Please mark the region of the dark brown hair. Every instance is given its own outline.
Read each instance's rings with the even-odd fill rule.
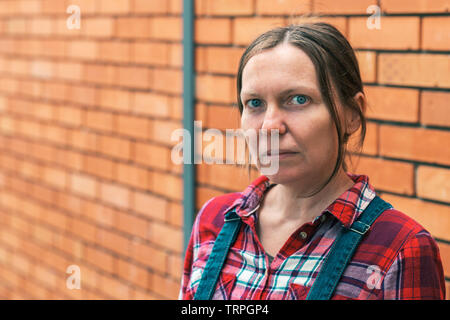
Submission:
[[[366,132],[366,120],[364,114],[365,110],[361,109],[353,97],[359,92],[364,93],[358,63],[354,52],[351,46],[344,36],[332,25],[321,22],[310,22],[296,25],[291,25],[284,27],[279,27],[268,31],[258,37],[247,47],[240,60],[237,76],[237,98],[239,110],[242,115],[243,106],[240,96],[242,85],[242,73],[249,59],[261,52],[275,47],[283,43],[294,45],[304,51],[313,62],[317,76],[322,98],[328,108],[337,130],[338,138],[338,157],[333,173],[325,185],[332,179],[342,165],[343,169],[347,171],[346,157],[347,153],[347,144],[349,136],[342,127],[339,114],[335,102],[338,98],[343,106],[355,110],[359,115],[361,122],[361,130],[358,148],[361,151]]]

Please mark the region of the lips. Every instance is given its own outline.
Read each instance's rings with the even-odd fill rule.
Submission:
[[[296,154],[299,152],[287,150],[279,150],[278,152],[276,151],[268,151],[267,154],[268,156],[283,155],[292,154]]]
[[[266,152],[261,153],[261,156],[264,157],[273,157],[277,156],[281,158],[295,155],[299,153],[300,152],[289,149],[281,149],[277,150],[269,150]]]

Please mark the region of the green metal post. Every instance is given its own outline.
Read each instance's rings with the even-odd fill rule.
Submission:
[[[183,215],[184,251],[186,250],[189,240],[195,214],[195,180],[194,149],[194,131],[195,109],[195,80],[194,57],[194,0],[183,0],[183,127],[190,133],[189,137],[190,141],[190,154],[191,156],[190,163],[184,163],[183,168]]]

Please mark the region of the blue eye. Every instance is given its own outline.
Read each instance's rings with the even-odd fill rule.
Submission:
[[[256,108],[260,106],[261,104],[261,100],[257,99],[252,99],[248,101],[249,107],[254,108]]]
[[[296,104],[302,105],[308,102],[309,98],[307,96],[303,95],[297,95],[296,96],[295,95],[291,101],[293,101],[295,105]]]

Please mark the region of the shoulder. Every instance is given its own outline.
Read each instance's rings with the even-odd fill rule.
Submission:
[[[199,230],[200,231],[207,229],[214,232],[214,233],[218,233],[222,227],[224,223],[224,219],[225,213],[229,211],[234,205],[236,201],[242,197],[242,193],[238,192],[226,194],[212,198],[205,203],[198,213],[196,219],[196,223]]]
[[[405,213],[393,208],[388,208],[374,222],[362,244],[362,249],[374,253],[383,258],[375,264],[388,269],[392,263],[402,250],[414,243],[422,248],[416,252],[424,252],[428,250],[433,250],[436,245],[430,233],[419,223],[410,217]],[[383,251],[382,255],[379,254]]]

